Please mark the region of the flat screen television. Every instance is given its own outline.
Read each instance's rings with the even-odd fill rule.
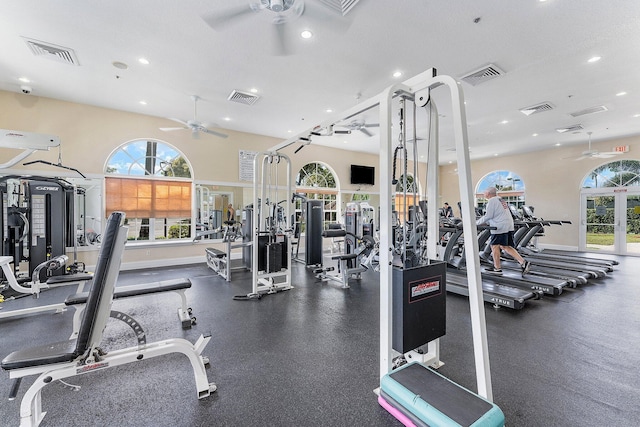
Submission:
[[[375,167],[369,166],[355,165],[351,165],[351,171],[350,180],[351,184],[357,184],[374,185],[375,181]]]

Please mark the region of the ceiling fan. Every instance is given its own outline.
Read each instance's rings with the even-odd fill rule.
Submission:
[[[613,151],[611,152],[602,152],[596,151],[591,149],[591,136],[592,132],[587,132],[589,137],[589,141],[588,150],[583,152],[580,156],[575,159],[576,161],[585,159],[590,158],[610,158],[622,153]]]
[[[227,26],[253,14],[260,14],[271,17],[271,24],[273,24],[276,55],[290,55],[290,42],[296,38],[288,34],[287,27],[294,21],[303,15],[314,18],[325,26],[330,25],[333,30],[345,31],[351,23],[322,5],[318,7],[310,1],[305,5],[305,0],[253,0],[244,5],[220,10],[207,14],[202,17],[206,24],[215,30],[221,30]]]
[[[345,128],[350,132],[359,131],[370,137],[375,135],[369,131],[368,128],[372,128],[381,126],[378,124],[371,124],[367,123],[363,120],[356,119],[344,125],[339,125],[339,127]]]
[[[209,129],[206,124],[201,123],[197,119],[197,103],[200,97],[196,95],[192,95],[191,98],[194,102],[194,116],[193,120],[184,121],[179,119],[174,118],[170,118],[170,119],[183,125],[180,127],[161,127],[160,130],[165,131],[187,130],[191,130],[193,139],[198,139],[201,132],[217,136],[223,138],[229,137],[226,134]],[[218,127],[217,125],[213,124],[213,126]]]

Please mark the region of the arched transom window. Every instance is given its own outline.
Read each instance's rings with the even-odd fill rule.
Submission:
[[[301,168],[296,176],[296,191],[300,193],[304,193],[308,199],[323,200],[324,212],[324,223],[337,222],[338,218],[338,205],[337,200],[338,194],[337,181],[334,173],[327,165],[317,162],[307,164]],[[296,218],[298,218],[302,208],[299,198],[296,202]]]

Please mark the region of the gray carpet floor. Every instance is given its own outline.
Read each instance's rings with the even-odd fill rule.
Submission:
[[[184,355],[172,355],[71,378],[67,383],[80,386],[79,390],[61,383],[53,383],[43,390],[43,410],[48,411],[41,426],[396,426],[402,425],[379,406],[373,391],[378,385],[379,292],[377,275],[369,271],[347,290],[319,281],[299,263],[292,266],[295,289],[253,301],[235,301],[232,296],[246,294],[252,289],[250,272],[235,272],[230,283],[217,276],[203,264],[184,267],[122,272],[117,284],[124,285],[183,277],[191,277],[193,286],[186,294],[198,323],[190,330],[182,330],[177,318],[178,294],[169,293],[116,301],[113,308],[133,316],[145,329],[148,342],[181,336],[194,342],[201,333],[210,333],[213,338],[203,353],[210,358],[209,380],[218,384],[218,391],[208,398],[198,401],[191,367]],[[640,308],[640,259],[619,257],[621,264],[608,276],[554,297],[528,302],[523,310],[514,311],[485,304],[494,398],[505,414],[508,426],[634,426],[640,419]],[[443,365],[439,372],[469,389],[476,390],[468,299],[448,293],[447,304],[447,335],[440,340]],[[73,310],[58,314],[48,313],[0,320],[0,358],[15,350],[69,338]],[[7,371],[0,376],[0,425],[18,425],[20,399],[33,379],[25,377],[17,400],[7,401],[10,385]],[[137,343],[132,332],[120,322],[110,320],[104,337],[106,350],[133,346]],[[29,297],[3,303],[2,311],[62,301],[74,289],[65,287],[44,292],[39,301]]]

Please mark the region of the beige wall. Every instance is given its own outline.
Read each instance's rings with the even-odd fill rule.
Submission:
[[[551,150],[532,152],[526,154],[472,161],[471,166],[472,182],[474,186],[487,174],[496,170],[510,170],[521,177],[526,187],[526,204],[534,206],[536,217],[552,220],[569,220],[573,224],[547,228],[546,236],[538,241],[542,244],[565,246],[572,248],[578,248],[580,209],[580,186],[584,177],[597,167],[615,160],[640,158],[640,136],[591,144],[593,151],[611,151],[614,146],[630,145],[630,152],[608,159],[586,159],[578,161],[573,160],[586,150],[585,144],[565,148],[557,147]],[[453,207],[458,216],[457,203],[459,201],[458,176],[455,172],[457,166],[454,164],[441,167],[440,205],[447,200]]]
[[[194,179],[210,184],[215,183],[228,190],[228,184],[240,186],[232,190],[234,194],[234,205],[238,211],[252,200],[251,183],[239,181],[239,169],[238,150],[245,150],[262,152],[282,141],[278,139],[259,135],[225,130],[229,135],[227,140],[203,134],[199,140],[192,139],[189,132],[162,132],[158,128],[162,126],[171,126],[171,122],[166,119],[4,91],[0,91],[0,128],[57,135],[61,141],[63,165],[78,169],[87,176],[102,176],[106,160],[117,147],[128,141],[141,138],[152,138],[168,142],[183,152],[192,165]],[[332,149],[311,145],[293,155],[296,146],[283,150],[291,159],[293,176],[304,164],[315,161],[323,161],[335,171],[342,188],[355,192],[359,189],[349,184],[350,165],[356,157],[358,164],[377,166],[377,156]],[[143,267],[156,265],[160,262],[191,262],[204,259],[204,248],[211,243],[171,243],[163,245],[128,245],[123,261],[125,266]],[[10,170],[6,170],[1,174],[42,174],[64,176],[65,171],[39,164],[24,167],[21,162]],[[57,163],[59,152],[55,149],[49,152],[37,152],[24,161],[43,160]],[[96,249],[79,251],[79,260],[91,266],[95,263]],[[20,151],[0,148],[0,163],[5,163]],[[377,188],[361,190],[377,192]],[[282,177],[279,182],[283,186],[286,182]]]
[[[89,176],[102,176],[106,160],[114,149],[123,143],[137,138],[152,138],[168,142],[182,151],[191,162],[195,179],[199,181],[240,186],[233,191],[236,210],[248,203],[252,193],[248,188],[252,184],[239,181],[238,150],[263,151],[281,142],[276,138],[225,130],[230,135],[226,140],[204,134],[200,140],[192,140],[189,132],[161,132],[158,127],[171,125],[166,119],[8,92],[0,90],[0,128],[58,135],[62,142],[63,164],[77,168]],[[471,177],[474,185],[487,173],[500,169],[508,169],[520,175],[526,186],[526,202],[536,207],[536,215],[549,219],[564,219],[572,221],[573,225],[553,228],[540,243],[576,247],[578,243],[579,187],[584,176],[597,166],[607,163],[608,159],[599,159],[576,161],[565,158],[578,156],[586,147],[580,146],[533,152],[521,155],[473,161]],[[341,189],[344,193],[343,206],[353,192],[373,193],[373,205],[377,206],[380,179],[377,155],[328,148],[312,144],[295,154],[296,144],[281,151],[291,158],[293,175],[306,163],[318,161],[327,164],[337,175]],[[161,246],[128,247],[124,260],[125,264],[141,267],[158,262],[180,262],[176,256],[176,245],[183,263],[203,259],[205,243],[181,243]],[[440,167],[441,186],[439,206],[446,201],[455,207],[459,197],[457,176],[454,172],[455,164]],[[353,163],[376,166],[376,185],[372,187],[349,185],[350,165]],[[631,152],[615,158],[639,158],[633,154],[640,149],[640,137],[593,144],[595,150],[608,151],[615,145],[629,145]],[[5,173],[59,173],[57,169],[41,165],[23,167],[21,163]],[[57,163],[58,150],[34,153],[28,160],[45,160]],[[16,150],[0,149],[0,163],[4,163],[16,154]],[[79,258],[91,266],[94,261],[95,252],[82,251]],[[421,165],[421,175],[425,176],[425,168]],[[420,179],[424,194],[424,179]]]

